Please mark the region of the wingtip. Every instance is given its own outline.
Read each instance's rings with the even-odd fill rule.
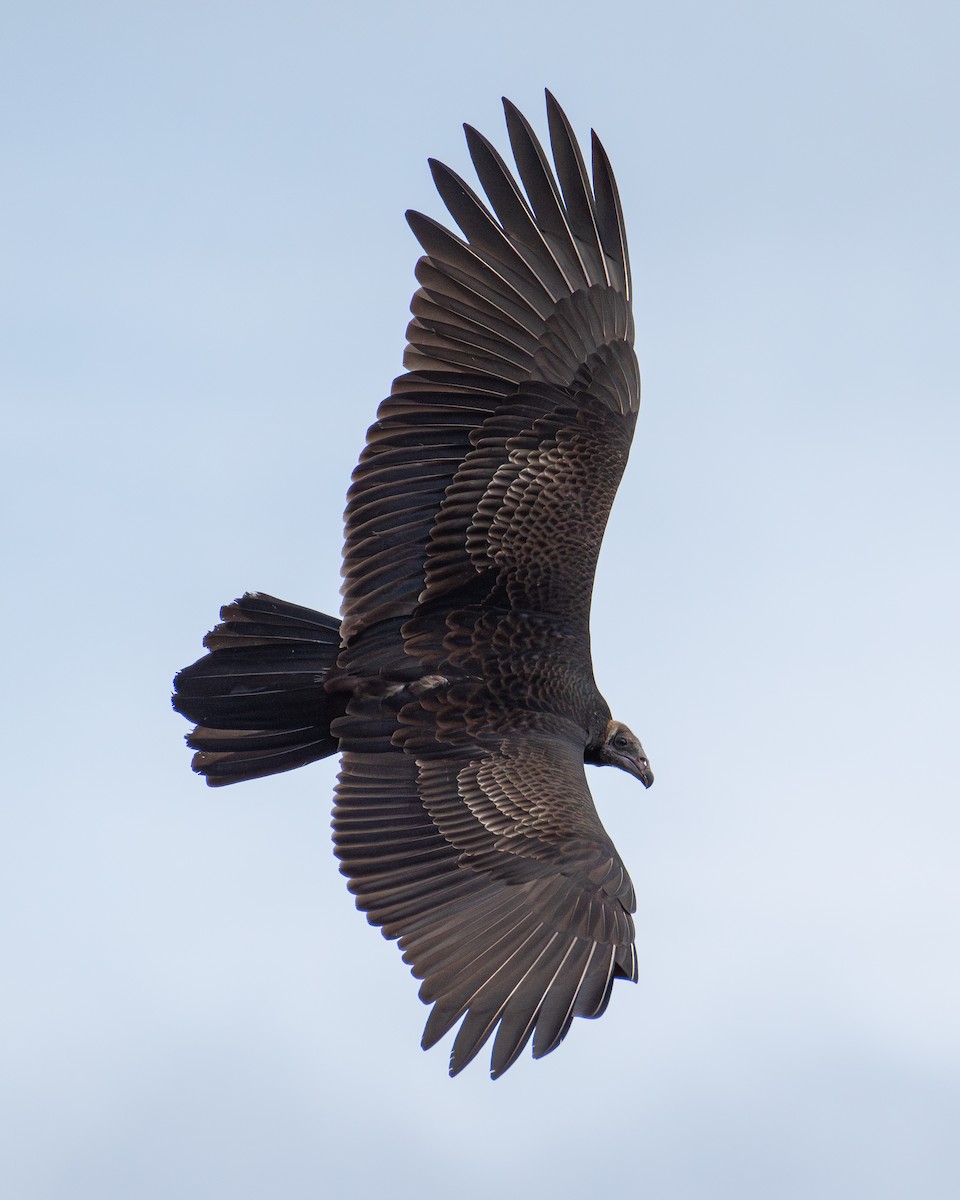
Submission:
[[[448,168],[439,160],[431,156],[426,161],[435,185],[439,188],[439,180],[450,173]]]
[[[595,130],[592,127],[590,131],[592,156],[596,159],[598,157],[602,158],[607,164],[609,160],[601,140]]]
[[[552,116],[555,120],[558,116],[563,123],[572,128],[566,113],[563,107],[549,88],[544,88],[548,118]]]
[[[528,1027],[520,1037],[516,1038],[498,1053],[496,1041],[491,1055],[490,1072],[490,1078],[494,1080],[499,1079],[518,1061],[529,1042],[533,1027]]]

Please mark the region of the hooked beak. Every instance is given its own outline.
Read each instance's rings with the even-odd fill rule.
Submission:
[[[648,760],[644,757],[631,757],[626,758],[627,768],[628,772],[640,780],[646,788],[650,787],[654,780],[654,776]]]

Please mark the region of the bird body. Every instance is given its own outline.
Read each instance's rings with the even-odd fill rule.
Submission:
[[[358,905],[403,951],[432,1010],[422,1044],[429,1047],[458,1023],[450,1073],[463,1069],[494,1031],[493,1076],[509,1068],[532,1035],[535,1058],[558,1046],[575,1015],[599,1016],[617,976],[636,980],[632,883],[597,815],[586,781],[585,763],[617,765],[650,786],[653,775],[637,737],[614,719],[594,680],[589,627],[594,574],[607,518],[629,454],[641,390],[633,340],[629,264],[619,199],[606,155],[594,136],[592,187],[565,115],[546,94],[556,178],[527,121],[505,100],[508,128],[523,190],[487,139],[466,126],[468,145],[490,207],[447,167],[432,161],[433,179],[464,237],[415,212],[407,216],[426,253],[418,265],[405,365],[371,428],[347,497],[341,620],[253,592],[221,610],[222,622],[204,640],[210,653],[176,676],[174,706],[193,721],[194,768],[216,785],[274,773],[338,752],[342,754],[333,823],[336,851]]]

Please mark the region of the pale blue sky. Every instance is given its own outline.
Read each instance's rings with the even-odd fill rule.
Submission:
[[[207,1200],[211,1197],[640,1195],[652,1200],[827,1200],[960,1195],[960,924],[958,740],[958,360],[960,24],[955,4],[886,2],[367,5],[357,17],[313,3],[38,3],[5,6],[0,20],[3,250],[1,380],[8,448],[3,480],[6,775],[0,844],[0,930],[5,944],[0,1039],[0,1170],[17,1200]],[[249,587],[336,610],[343,495],[367,425],[399,367],[417,249],[401,215],[410,205],[440,216],[425,162],[430,154],[468,171],[460,124],[468,120],[506,148],[499,98],[507,93],[543,132],[543,85],[554,90],[582,138],[595,125],[616,168],[630,232],[644,398],[635,448],[601,561],[593,620],[597,677],[616,713],[640,732],[658,777],[651,793],[613,771],[590,774],[599,809],[638,885],[639,986],[619,985],[601,1022],[577,1022],[561,1050],[492,1084],[482,1063],[450,1082],[445,1047],[425,1056],[417,1045],[426,1013],[398,953],[355,912],[328,846],[333,764],[216,792],[191,775],[168,685],[226,601]]]

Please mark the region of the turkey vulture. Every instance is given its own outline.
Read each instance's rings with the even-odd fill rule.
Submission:
[[[209,653],[176,675],[173,704],[197,726],[187,737],[195,770],[216,786],[280,772],[338,752],[342,755],[333,819],[335,850],[359,908],[400,946],[431,1010],[421,1044],[428,1049],[458,1023],[449,1072],[459,1073],[496,1030],[490,1071],[495,1079],[510,1067],[532,1035],[534,1058],[554,1050],[576,1017],[602,1014],[616,977],[637,981],[633,885],[592,804],[583,764],[616,765],[649,786],[654,778],[639,739],[612,715],[594,682],[588,615],[597,556],[636,424],[641,384],[634,350],[629,261],[620,201],[609,160],[592,135],[592,184],[567,118],[548,91],[547,108],[555,173],[525,117],[504,99],[507,126],[520,184],[487,138],[465,125],[468,148],[488,203],[447,167],[431,159],[432,178],[462,237],[414,210],[406,216],[422,247],[403,366],[371,427],[347,497],[341,620],[256,592],[222,608],[221,621],[203,641]]]

